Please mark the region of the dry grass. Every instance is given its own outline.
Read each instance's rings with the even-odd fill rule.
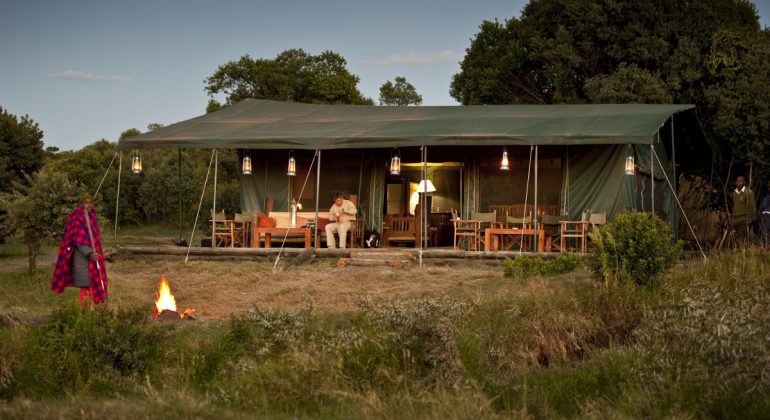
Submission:
[[[334,260],[321,260],[285,271],[275,270],[271,261],[192,261],[186,264],[178,259],[121,261],[108,266],[110,279],[112,302],[120,305],[152,307],[155,289],[162,273],[168,277],[179,308],[195,308],[204,319],[222,319],[234,314],[244,314],[253,306],[272,309],[291,309],[306,306],[310,301],[315,309],[320,312],[353,310],[360,300],[379,301],[443,295],[467,298],[476,301],[495,295],[490,290],[501,287],[511,287],[511,279],[504,279],[501,267],[491,267],[479,264],[469,264],[462,267],[411,267],[400,269],[385,267],[354,267],[336,268]]]

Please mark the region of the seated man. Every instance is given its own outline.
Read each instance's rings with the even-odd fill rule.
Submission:
[[[356,206],[350,201],[345,199],[342,193],[338,192],[334,194],[334,204],[330,207],[329,216],[330,223],[326,225],[325,229],[328,248],[336,248],[334,233],[339,233],[340,248],[346,248],[346,237],[347,233],[351,228],[351,221],[355,220],[357,211]]]

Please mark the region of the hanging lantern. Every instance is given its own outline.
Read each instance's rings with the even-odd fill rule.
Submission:
[[[631,149],[629,145],[629,153],[626,158],[624,171],[625,175],[627,175],[631,176],[635,175],[635,168],[634,157]]]
[[[400,171],[401,163],[400,156],[399,152],[397,148],[394,148],[391,154],[390,170],[390,174],[393,175],[400,175]]]
[[[252,163],[251,159],[248,155],[244,155],[242,163],[242,174],[245,175],[251,175],[252,173]]]
[[[134,155],[132,159],[131,170],[133,174],[140,174],[142,170],[142,162],[138,150],[136,150]]]
[[[510,169],[509,165],[508,154],[507,150],[504,146],[503,153],[500,165],[500,170],[508,170]]]
[[[296,163],[293,150],[290,150],[288,164],[287,175],[290,176],[296,176]]]

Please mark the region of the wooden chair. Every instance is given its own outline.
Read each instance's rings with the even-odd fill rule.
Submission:
[[[592,228],[596,228],[606,224],[607,219],[606,214],[606,212],[602,212],[598,213],[590,213],[588,220],[591,225]]]
[[[528,216],[522,217],[507,216],[506,221],[506,228],[511,229],[533,229],[533,220],[531,214],[526,215]],[[519,237],[512,235],[507,237],[510,242],[504,244],[503,249],[512,249],[516,242],[519,241],[522,249],[531,250],[534,246],[534,238],[528,235]]]
[[[589,224],[590,213],[584,211],[582,215],[582,220],[578,221],[572,221],[562,220],[560,223],[560,243],[559,247],[561,252],[564,252],[568,250],[568,243],[570,238],[576,239],[576,246],[580,253],[587,253],[587,235]]]
[[[458,249],[463,239],[467,239],[467,246],[468,250],[479,250],[480,243],[479,239],[480,223],[478,220],[466,219],[460,219],[457,213],[453,212],[453,224],[454,230],[453,249]]]
[[[358,219],[351,222],[351,229],[348,231],[346,240],[349,248],[364,248],[364,237],[366,226],[365,220]]]
[[[556,240],[561,237],[561,222],[566,220],[566,216],[559,216],[547,214],[543,214],[538,222],[540,228],[544,230],[546,237],[545,249],[549,252],[556,248],[561,251],[561,242]]]
[[[365,220],[358,220],[351,221],[351,226],[346,236],[346,243],[348,248],[363,248],[364,235],[365,229]],[[326,244],[327,237],[325,229],[319,229],[319,235],[315,246],[320,247]],[[337,244],[339,244],[339,235],[337,232],[334,236]]]
[[[480,212],[472,212],[471,219],[478,221],[478,228],[477,237],[478,250],[482,249],[481,244],[487,245],[484,242],[484,229],[488,228],[497,227],[499,226],[497,220],[496,211],[484,213]]]
[[[249,247],[250,226],[252,218],[252,214],[247,214],[235,213],[233,218],[235,246],[242,247]]]
[[[416,239],[415,220],[414,216],[389,216],[386,218],[387,228],[387,236],[385,240],[386,246],[391,246],[391,242],[404,243],[411,243],[416,246]]]
[[[234,225],[231,220],[227,220],[224,211],[214,213],[212,212],[212,220],[214,236],[212,243],[212,247],[229,246],[234,247],[235,236],[234,231]]]

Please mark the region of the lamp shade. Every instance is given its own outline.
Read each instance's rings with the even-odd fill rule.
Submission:
[[[243,157],[242,168],[242,174],[247,175],[251,175],[252,173],[252,162],[250,157],[249,156],[245,156]]]
[[[418,186],[418,192],[422,193],[431,192],[435,192],[436,190],[435,186],[434,186],[430,180],[421,180]]]

